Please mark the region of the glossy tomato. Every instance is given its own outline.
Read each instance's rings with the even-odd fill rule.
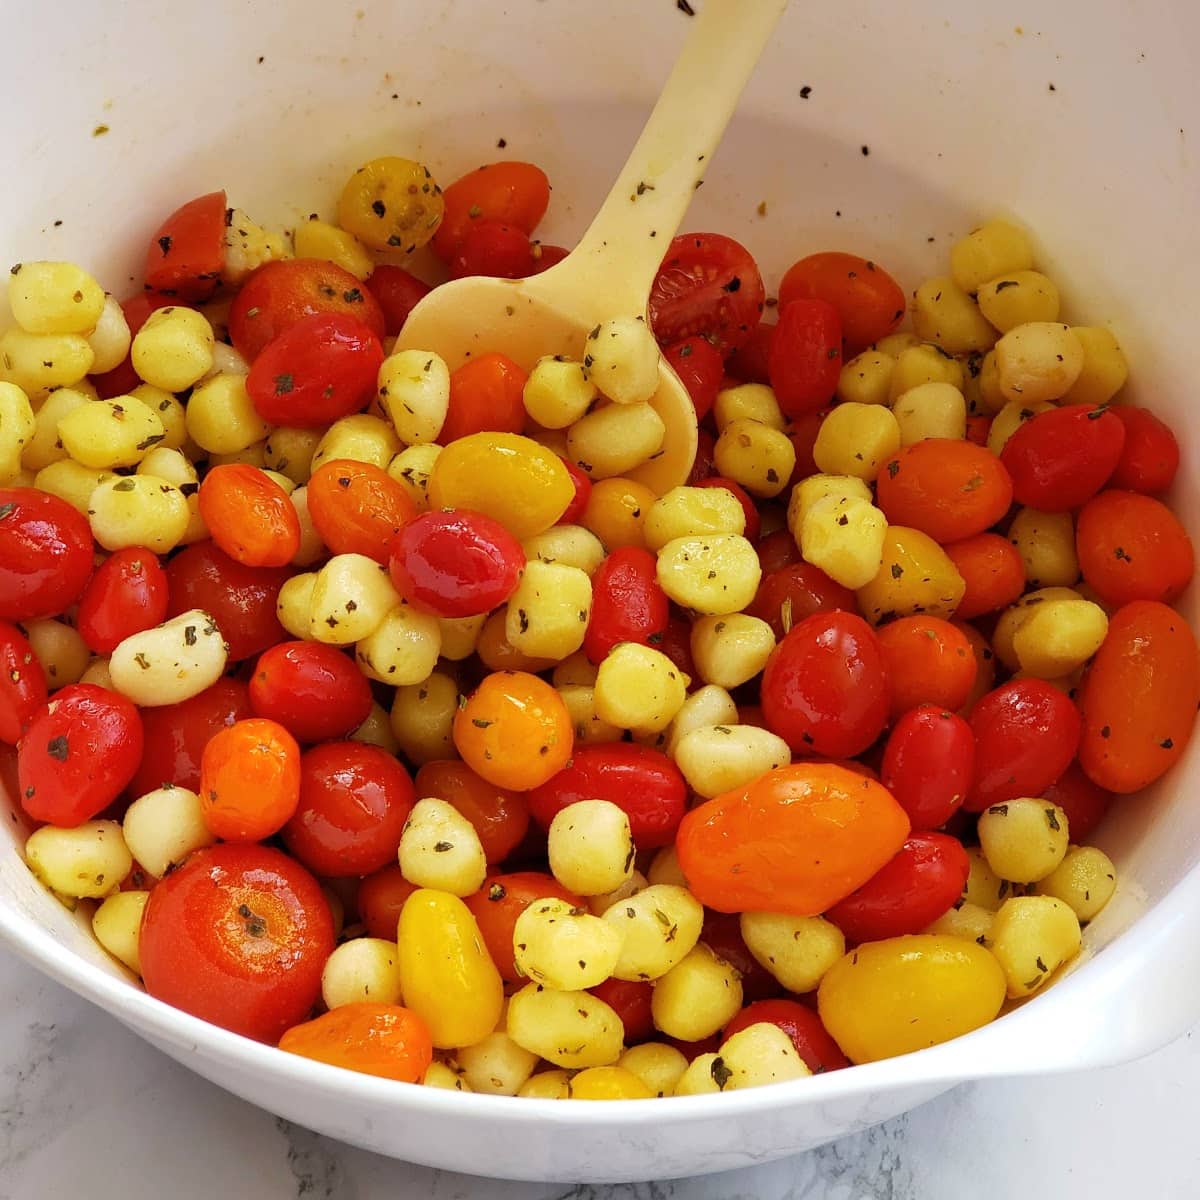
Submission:
[[[16,625],[0,619],[0,743],[15,744],[33,716],[47,701],[48,690],[45,672],[23,632]]]
[[[1179,445],[1171,429],[1149,410],[1122,404],[1113,406],[1110,410],[1125,427],[1125,440],[1120,459],[1108,483],[1115,488],[1150,494],[1165,492],[1174,480],[1180,461]]]
[[[401,910],[411,894],[417,890],[416,886],[405,879],[398,863],[390,863],[362,879],[357,891],[356,902],[359,918],[364,923],[368,935],[390,941],[396,941]]]
[[[248,464],[236,463],[210,467],[201,484],[198,495],[200,514],[217,546],[237,562],[248,567],[286,567],[299,550],[301,532],[298,514],[287,492],[263,471]]]
[[[332,262],[315,259],[287,259],[267,263],[253,272],[235,296],[229,313],[229,333],[234,346],[251,364],[267,344],[304,318],[319,313],[342,314],[356,318],[382,339],[385,332],[384,314],[374,297],[356,277]]]
[[[226,195],[223,190],[206,194],[189,201],[173,212],[152,235],[145,258],[144,279],[147,288],[188,301],[201,301],[210,297],[219,282],[226,256]]]
[[[983,696],[972,710],[969,721],[977,743],[972,787],[963,807],[970,812],[981,812],[992,804],[1020,797],[1039,797],[1060,776],[1074,758],[1080,741],[1081,723],[1079,711],[1068,697],[1045,681],[1030,678],[1009,681]]]
[[[830,303],[837,311],[841,322],[846,358],[851,358],[893,331],[903,318],[906,306],[903,290],[888,273],[872,261],[844,252],[828,251],[810,255],[793,264],[783,276],[779,289],[779,303],[782,310],[798,299],[819,299]]]
[[[228,842],[258,842],[279,832],[296,810],[300,792],[300,749],[294,738],[282,725],[264,718],[249,718],[216,732],[205,747],[201,762],[200,803],[203,822],[214,835]]]
[[[524,233],[528,239],[544,215],[550,199],[550,186],[546,174],[534,164],[518,161],[504,161],[484,165],[462,176],[443,190],[444,214],[432,241],[433,251],[448,264],[470,229],[479,222],[493,222],[507,225]]]
[[[455,369],[450,375],[450,394],[447,414],[437,440],[441,446],[474,433],[491,431],[521,434],[526,422],[523,393],[528,374],[514,361],[502,354],[488,353],[473,359]]]
[[[599,664],[615,646],[622,642],[633,642],[644,645],[654,645],[660,641],[669,619],[670,604],[656,577],[656,560],[654,555],[641,547],[624,547],[609,554],[592,577],[592,607],[583,647],[591,663]]]
[[[769,911],[805,916],[822,913],[866,882],[898,852],[910,830],[909,819],[891,795],[877,782],[833,764],[799,763],[769,771],[750,783],[699,805],[683,817],[676,843],[679,862],[693,894],[705,905],[722,912]]]
[[[815,614],[838,611],[857,612],[857,603],[854,593],[836,582],[818,568],[806,562],[797,562],[765,573],[754,599],[745,612],[768,622],[778,640],[782,640],[795,625]],[[794,546],[794,540],[785,529],[787,540]]]
[[[128,793],[135,798],[165,785],[174,785],[198,792],[200,787],[201,763],[204,749],[211,737],[219,731],[254,715],[251,709],[246,685],[238,679],[222,678],[207,689],[179,704],[143,709],[141,715],[144,731],[144,751],[128,787]]]
[[[366,287],[378,304],[384,316],[384,332],[386,336],[395,336],[399,333],[412,310],[431,290],[430,286],[397,265],[379,264],[374,269],[366,282]]]
[[[570,477],[575,490],[574,496],[557,523],[561,525],[578,524],[588,504],[592,489],[592,483],[589,477],[575,464],[563,457],[561,460]]]
[[[80,598],[76,627],[93,654],[108,655],[126,637],[161,624],[166,617],[168,606],[168,578],[158,558],[152,551],[139,547],[130,547],[116,550],[98,568]]]
[[[892,720],[920,704],[932,704],[951,711],[961,708],[970,696],[977,673],[976,659],[966,635],[949,621],[927,616],[913,616],[896,619],[877,628],[876,633],[883,654],[890,690]]]
[[[50,702],[31,716],[18,746],[19,799],[26,812],[36,820],[63,827],[73,827],[96,816],[120,795],[134,774],[141,756],[144,738],[142,722],[134,705],[119,693],[90,684],[73,684],[59,690]]]
[[[766,293],[757,265],[745,246],[719,233],[682,234],[672,240],[651,289],[648,307],[651,326],[660,343],[670,345],[691,337],[706,337],[722,355],[727,355],[745,342],[761,318]]]
[[[704,337],[690,337],[664,348],[662,353],[665,360],[680,378],[692,399],[698,421],[702,421],[712,410],[724,375],[724,361],[718,350]]]
[[[1025,589],[1026,582],[1024,565],[1020,553],[1008,539],[998,534],[983,532],[946,545],[945,551],[967,586],[955,612],[956,619],[967,620],[1003,609],[1016,601]]]
[[[962,718],[935,705],[923,705],[912,709],[898,719],[887,741],[881,765],[880,780],[909,816],[913,829],[919,831],[935,829],[945,824],[962,806],[972,783],[975,753],[975,738],[970,726]]]
[[[0,618],[18,622],[55,616],[75,602],[91,575],[93,563],[92,532],[85,517],[63,499],[34,488],[0,488]]]
[[[526,981],[514,962],[513,932],[517,919],[528,906],[538,899],[558,898],[574,906],[583,904],[580,898],[563,887],[549,873],[525,871],[505,874],[489,874],[478,891],[465,898],[465,902],[475,919],[489,954],[506,983],[516,983]]]
[[[859,943],[918,933],[951,908],[960,898],[969,873],[969,860],[963,846],[956,838],[937,832],[918,832],[912,834],[893,858],[862,886],[828,910],[825,917],[840,927],[850,942]]]
[[[665,630],[657,647],[684,674],[693,679],[698,676],[691,652],[691,623],[679,610],[672,610]]]
[[[247,374],[245,388],[260,417],[269,424],[306,428],[321,428],[362,409],[375,397],[378,373],[384,357],[380,338],[364,322],[343,313],[316,313],[298,320],[265,345]]]
[[[213,616],[229,648],[229,660],[236,662],[261,652],[287,637],[275,614],[279,590],[292,572],[286,567],[250,567],[236,561],[210,541],[203,541],[187,547],[172,558],[166,569],[169,586],[168,616],[176,616],[197,607]]]
[[[405,487],[374,463],[337,459],[322,464],[311,476],[307,485],[308,508],[314,526],[327,546],[336,554],[361,554],[383,564],[387,564],[392,538],[416,516],[416,505]]]
[[[530,814],[546,830],[557,813],[569,805],[583,799],[604,799],[620,807],[628,815],[634,841],[639,850],[661,847],[671,843],[686,807],[687,787],[682,775],[671,759],[659,751],[631,742],[579,746],[569,763],[546,783],[529,793]]]
[[[490,783],[474,772],[463,762],[455,760],[434,760],[421,765],[416,777],[416,787],[420,797],[435,797],[446,801],[470,821],[478,836],[489,864],[501,863],[520,846],[525,838],[530,822],[528,802],[524,794],[505,789]]]
[[[1020,424],[1005,444],[1000,459],[1011,478],[1015,502],[1044,512],[1064,512],[1080,507],[1105,485],[1121,458],[1125,437],[1125,425],[1110,408],[1091,405],[1069,405],[1043,412]]]
[[[301,758],[299,804],[281,832],[289,852],[318,876],[333,877],[361,876],[380,869],[396,860],[401,834],[415,801],[413,782],[395,757],[378,747],[352,741],[329,742],[306,751]]]
[[[464,509],[425,512],[408,522],[391,541],[389,563],[392,580],[402,597],[421,610],[445,618],[463,618],[488,613],[505,603],[518,586],[527,559],[519,541],[499,522],[483,514]]]
[[[284,1031],[305,1018],[319,998],[322,970],[335,945],[330,909],[316,880],[300,865],[276,849],[255,845],[218,845],[197,851],[155,886],[146,905],[139,942],[143,982],[149,995],[210,1022],[256,1040],[275,1043]]]
[[[351,657],[335,646],[313,641],[288,641],[273,646],[259,657],[249,683],[249,700],[255,714],[282,724],[299,742],[312,743],[344,737],[359,727],[370,713],[372,702],[370,685]]]
[[[872,744],[882,731],[888,718],[890,698],[885,659],[875,632],[862,618],[850,612],[820,612],[797,623],[772,653],[764,671],[761,693],[763,712],[770,729],[785,739],[796,754],[843,758],[855,757]]]
[[[387,1005],[363,1001],[343,1004],[311,1020],[288,1029],[279,1040],[279,1050],[344,1069],[410,1084],[420,1084],[432,1061],[433,1050],[430,1032],[425,1022],[415,1013],[399,1005]]]
[[[513,279],[524,278],[535,273],[536,263],[533,254],[533,245],[528,234],[513,226],[481,219],[473,223],[464,233],[447,265],[452,279],[476,276]]]
[[[750,1003],[729,1022],[723,1033],[723,1038],[727,1039],[753,1024],[768,1023],[778,1026],[790,1037],[797,1052],[814,1075],[846,1067],[851,1064],[822,1023],[818,1013],[798,1001],[789,999],[764,999]]]
[[[769,380],[781,408],[786,415],[793,419],[828,406],[833,399],[842,364],[842,327],[837,310],[826,299],[798,299],[781,311],[768,353]]]

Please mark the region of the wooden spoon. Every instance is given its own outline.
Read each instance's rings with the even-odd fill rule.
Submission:
[[[528,371],[541,356],[562,355],[582,360],[586,334],[598,324],[618,316],[645,316],[650,289],[668,244],[677,231],[699,182],[787,0],[709,0],[694,18],[689,35],[645,127],[599,212],[575,249],[565,259],[538,276],[516,280],[472,276],[436,288],[412,310],[398,338],[397,349],[435,350],[453,369],[473,356],[490,352],[504,353]],[[686,481],[698,446],[695,411],[687,390],[663,361],[657,391],[651,402],[667,426],[661,454],[628,474],[660,494]]]

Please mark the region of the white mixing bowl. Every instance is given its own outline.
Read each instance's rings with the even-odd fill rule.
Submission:
[[[422,157],[442,180],[502,153],[540,162],[555,183],[547,239],[572,243],[634,139],[689,19],[669,0],[369,0],[246,4],[243,0],[122,0],[122,4],[23,4],[9,12],[0,82],[8,167],[0,198],[1,262],[36,256],[78,259],[119,295],[137,284],[141,249],[156,221],[186,198],[222,186],[260,221],[330,210],[336,187],[356,164],[380,152]],[[1007,211],[1029,225],[1075,319],[1114,325],[1133,365],[1132,396],[1152,406],[1182,434],[1184,461],[1173,502],[1196,531],[1198,465],[1192,403],[1200,368],[1194,278],[1200,259],[1200,87],[1192,56],[1200,37],[1200,9],[1189,0],[1063,0],[995,5],[950,0],[794,2],[745,99],[686,224],[743,238],[768,272],[768,286],[801,253],[841,247],[879,259],[908,286],[944,264],[950,243],[983,216]],[[966,1079],[1096,1066],[1137,1056],[1166,1043],[1200,1015],[1200,911],[1198,755],[1196,747],[1152,794],[1118,801],[1099,839],[1122,868],[1121,893],[1087,932],[1085,960],[1045,995],[981,1031],[932,1051],[771,1088],[642,1104],[521,1101],[416,1088],[328,1068],[239,1038],[147,998],[96,946],[88,928],[34,883],[22,862],[17,822],[0,834],[0,935],[19,953],[203,1076],[292,1121],[388,1155],[484,1175],[559,1181],[640,1180],[727,1169],[805,1149],[888,1118]]]

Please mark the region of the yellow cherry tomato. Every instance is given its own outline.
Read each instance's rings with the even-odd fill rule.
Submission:
[[[481,432],[457,439],[446,446],[436,460],[429,481],[430,508],[465,508],[483,513],[502,523],[521,541],[547,530],[560,519],[576,492],[564,462],[550,450],[525,436],[500,432]]]
[[[412,160],[394,156],[386,156],[371,160],[356,170],[345,185],[338,202],[338,225],[372,249],[410,252],[430,241],[444,214],[444,201],[441,191],[426,167]]]
[[[651,489],[640,483],[624,478],[612,478],[595,482],[579,523],[598,537],[608,551],[628,546],[646,547],[643,527],[646,517],[658,497]]]
[[[641,1079],[625,1068],[618,1066],[589,1067],[575,1075],[570,1084],[570,1098],[574,1100],[605,1100],[649,1099],[655,1096]]]

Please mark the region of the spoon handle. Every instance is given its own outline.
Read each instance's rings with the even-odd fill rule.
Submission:
[[[697,187],[787,0],[708,0],[693,19],[689,35],[641,135],[594,220],[568,258],[527,284],[568,308],[597,322],[617,315],[644,315],[651,284],[672,237],[677,231]]]

